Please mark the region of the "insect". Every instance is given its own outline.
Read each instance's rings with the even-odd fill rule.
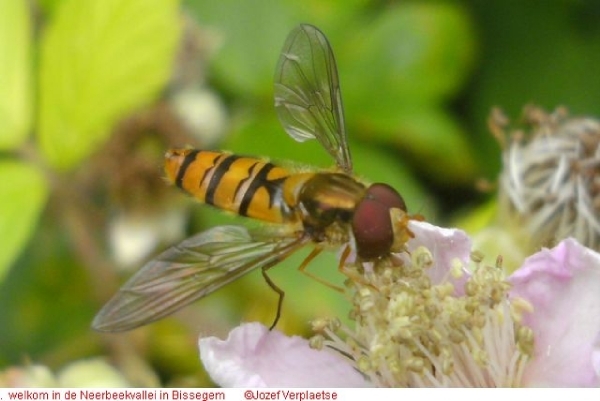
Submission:
[[[314,26],[303,24],[291,31],[285,43],[277,65],[275,79],[275,105],[278,116],[287,133],[298,142],[316,138],[336,161],[336,167],[330,171],[292,172],[262,159],[204,150],[180,149],[169,150],[165,156],[165,172],[170,181],[204,203],[271,224],[254,231],[242,226],[219,226],[197,234],[160,254],[134,274],[96,316],[91,326],[98,331],[125,331],[159,319],[231,282],[254,269],[260,268],[266,281],[279,295],[277,314],[271,328],[275,326],[280,315],[284,293],[268,277],[267,270],[304,246],[311,244],[315,247],[300,268],[304,273],[309,261],[324,249],[344,247],[347,258],[350,242],[355,244],[357,261],[376,261],[402,250],[411,233],[406,228],[407,219],[405,201],[392,187],[381,183],[366,185],[352,175],[352,161],[347,142],[338,74],[333,52],[324,34]]]

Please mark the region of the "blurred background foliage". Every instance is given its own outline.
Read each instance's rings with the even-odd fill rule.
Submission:
[[[287,33],[300,22],[310,22],[326,32],[336,55],[346,113],[347,130],[358,176],[392,184],[405,196],[409,209],[439,224],[456,224],[458,216],[478,216],[482,225],[490,216],[489,193],[478,192],[476,182],[493,182],[500,168],[500,147],[488,132],[486,122],[492,107],[499,106],[515,119],[528,102],[550,109],[563,104],[574,114],[599,115],[600,2],[571,0],[538,2],[312,0],[304,1],[231,0],[210,1],[140,0],[0,0],[0,328],[0,363],[4,385],[24,383],[19,366],[44,365],[56,373],[37,384],[211,385],[198,360],[197,335],[223,335],[242,320],[272,321],[277,298],[256,272],[165,320],[128,333],[112,335],[91,332],[90,323],[97,311],[150,255],[206,227],[240,220],[198,205],[164,183],[161,167],[163,152],[170,147],[219,148],[293,164],[330,168],[333,163],[316,143],[297,144],[285,134],[275,116],[272,100],[274,67]],[[273,280],[287,291],[280,330],[307,335],[311,317],[347,314],[343,296],[295,271],[306,252],[271,270]],[[312,271],[334,284],[342,282],[334,255],[324,255],[311,264]],[[100,355],[123,375],[113,382],[114,371],[93,361]],[[87,371],[97,382],[72,374]]]

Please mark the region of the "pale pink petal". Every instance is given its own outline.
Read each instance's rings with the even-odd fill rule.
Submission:
[[[524,322],[533,330],[535,341],[535,354],[533,360],[528,364],[524,379],[526,385],[537,386],[599,386],[600,382],[598,373],[600,364],[600,350],[598,341],[600,334],[600,254],[584,247],[572,239],[566,239],[553,249],[545,249],[527,259],[522,267],[508,279],[514,285],[511,294],[524,298],[533,305],[533,313],[526,315]]]
[[[469,264],[472,244],[471,240],[464,231],[457,229],[452,229],[439,227],[426,222],[416,221],[411,221],[409,227],[415,236],[407,244],[409,252],[413,251],[420,246],[426,247],[432,254],[434,262],[432,267],[427,271],[434,284],[437,284],[449,281],[453,283],[456,289],[456,295],[462,295],[464,291],[463,287],[470,274],[466,267]],[[451,275],[451,271],[453,264],[456,260],[460,261],[462,265],[462,276],[457,278]]]
[[[201,358],[206,369],[215,383],[223,387],[364,387],[368,385],[362,375],[352,368],[344,358],[332,351],[327,350],[319,351],[309,347],[307,340],[297,336],[289,337],[275,330],[270,331],[264,326],[258,323],[246,323],[232,330],[226,340],[221,340],[215,337],[201,338],[199,344]]]

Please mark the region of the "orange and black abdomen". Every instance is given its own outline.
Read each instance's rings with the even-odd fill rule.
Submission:
[[[271,222],[278,223],[293,221],[297,219],[293,204],[285,200],[291,198],[284,193],[284,189],[289,187],[291,174],[286,170],[269,162],[254,158],[227,153],[201,150],[183,149],[181,150],[169,150],[165,156],[165,170],[170,181],[203,202],[240,215]]]

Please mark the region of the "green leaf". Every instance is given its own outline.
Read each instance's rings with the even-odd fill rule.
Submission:
[[[222,40],[221,46],[212,63],[212,73],[221,85],[237,94],[241,94],[246,97],[260,97],[271,102],[273,90],[273,80],[275,67],[279,53],[289,31],[302,20],[295,19],[307,14],[299,12],[295,3],[266,0],[241,1],[237,0],[220,0],[218,1],[187,1],[190,8],[201,24],[209,26]]]
[[[28,1],[0,0],[0,52],[0,149],[13,149],[19,146],[26,138],[31,125],[31,78],[30,74],[31,38],[31,31]]]
[[[485,46],[485,55],[481,58],[476,80],[471,87],[465,104],[469,107],[463,110],[470,118],[475,131],[480,134],[474,137],[480,163],[488,177],[495,177],[501,167],[497,143],[488,132],[487,119],[493,106],[499,106],[514,121],[519,120],[525,104],[532,103],[550,111],[559,106],[566,106],[574,114],[600,115],[598,67],[600,63],[600,25],[598,21],[599,3],[591,1],[547,2],[543,8],[532,2],[495,2],[473,2]]]
[[[48,195],[48,188],[45,180],[40,171],[33,167],[16,161],[1,161],[0,166],[0,239],[0,281],[4,278],[9,268],[21,251],[35,230],[39,216],[42,211]]]
[[[471,71],[475,50],[474,35],[470,20],[462,7],[441,3],[415,3],[403,4],[390,9],[380,15],[376,20],[356,31],[351,39],[344,42],[346,49],[339,43],[333,43],[334,50],[340,54],[338,66],[340,70],[342,90],[350,108],[360,110],[365,107],[373,109],[383,103],[401,104],[440,101],[454,94],[463,84]]]
[[[369,128],[374,130],[371,135],[382,139],[408,151],[417,162],[420,168],[430,174],[432,179],[439,183],[454,185],[461,183],[472,183],[477,174],[477,166],[475,161],[474,152],[467,139],[467,134],[454,117],[439,108],[434,106],[428,107],[419,107],[399,109],[394,113],[386,113],[383,109],[381,117]]]
[[[168,80],[180,30],[177,0],[66,0],[61,3],[42,38],[40,68],[40,88],[39,137],[42,152],[53,166],[60,169],[72,168],[94,151],[109,135],[110,129],[119,117],[150,102]]]
[[[405,151],[411,155],[412,160],[416,160],[420,169],[430,174],[435,181],[445,184],[471,183],[478,173],[474,151],[467,139],[467,134],[454,117],[436,105],[417,105],[413,107],[405,106],[396,108],[389,104],[389,107],[374,111],[370,119],[359,120],[360,131],[362,137],[390,144]]]
[[[40,12],[44,15],[45,18],[51,18],[52,14],[58,9],[61,3],[65,1],[66,0],[37,0],[36,3],[39,8]]]

